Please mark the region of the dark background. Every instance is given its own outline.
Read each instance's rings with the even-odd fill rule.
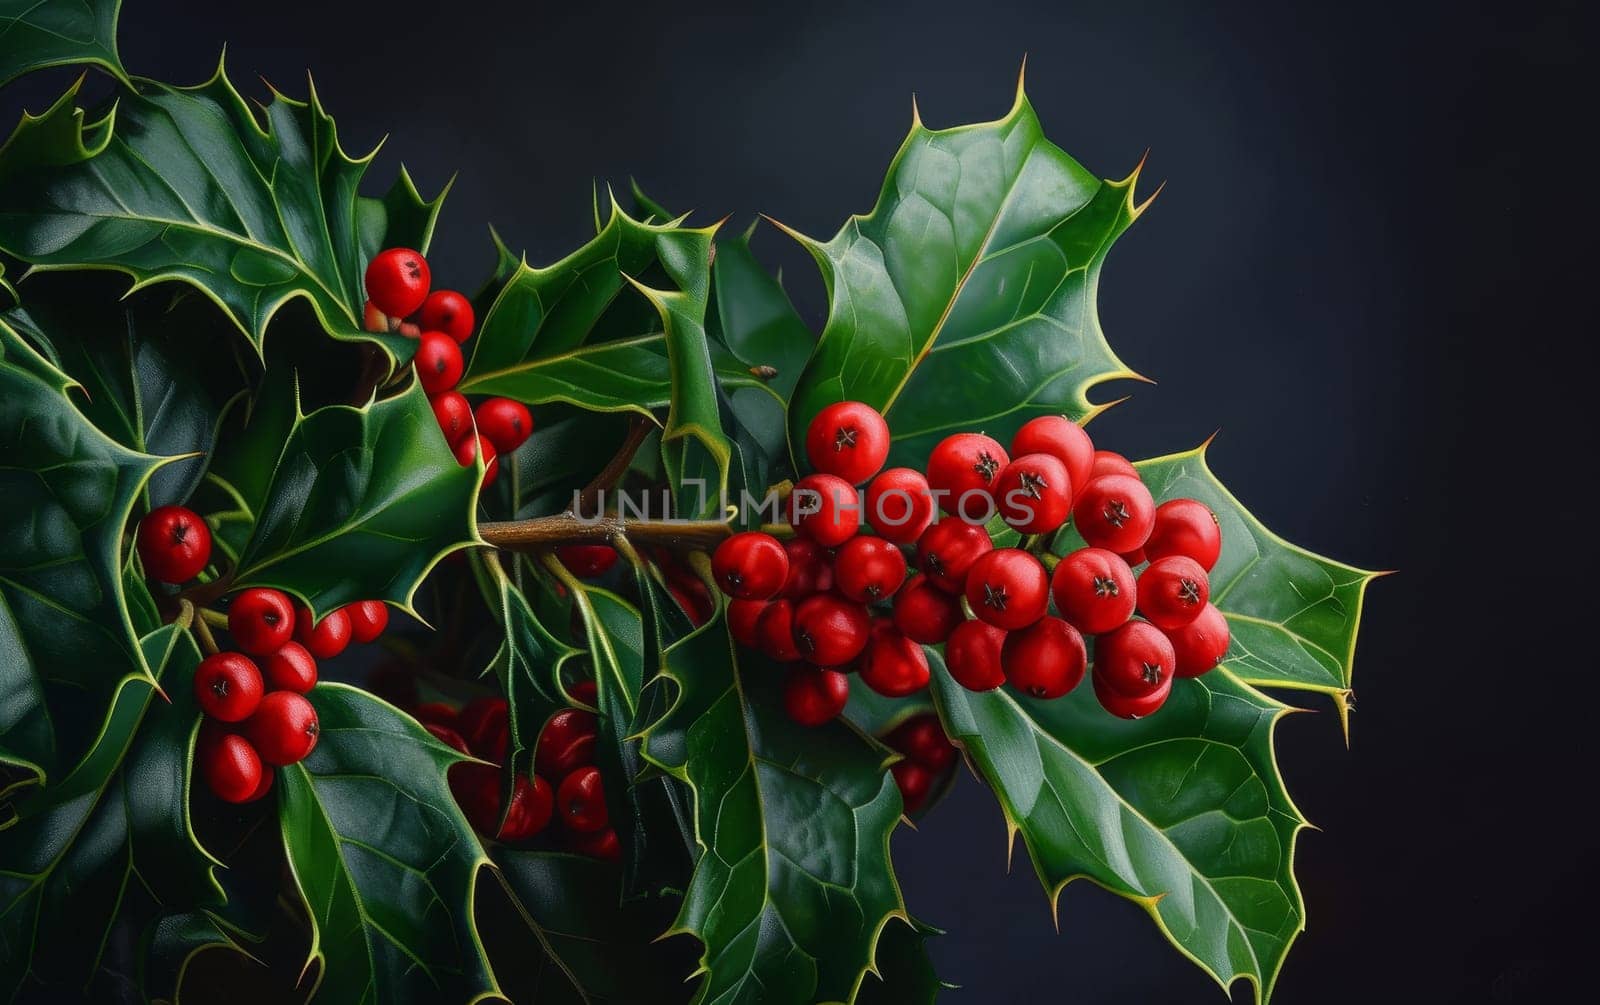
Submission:
[[[1162,197],[1112,253],[1100,293],[1104,328],[1124,361],[1159,380],[1094,424],[1097,441],[1136,457],[1190,447],[1218,427],[1217,471],[1272,528],[1306,547],[1368,567],[1401,570],[1370,589],[1348,750],[1330,706],[1285,722],[1278,745],[1292,793],[1320,830],[1302,835],[1298,867],[1310,919],[1280,978],[1278,1001],[1544,1001],[1574,980],[1594,927],[1581,917],[1595,891],[1592,779],[1582,739],[1595,717],[1592,546],[1577,523],[1592,416],[1592,217],[1582,213],[1593,167],[1573,155],[1593,129],[1593,109],[1577,105],[1576,74],[1589,49],[1572,4],[1159,4],[776,5],[718,13],[686,4],[302,2],[212,4],[127,0],[121,50],[131,71],[183,83],[204,79],[225,41],[236,81],[258,74],[297,94],[310,67],[352,153],[390,135],[372,177],[386,179],[403,159],[429,194],[460,171],[431,256],[440,282],[471,289],[489,266],[488,221],[537,264],[559,257],[589,235],[591,179],[625,188],[631,174],[664,203],[742,226],[759,210],[818,237],[869,206],[909,122],[913,91],[930,126],[993,118],[1006,111],[1024,52],[1029,93],[1051,137],[1098,174],[1121,178],[1149,147],[1146,191],[1167,180]],[[951,1001],[1221,1001],[1211,981],[1169,947],[1140,910],[1084,883],[1063,893],[1059,935],[1021,848],[1008,878],[1002,816],[982,786],[967,777],[915,833],[902,830],[894,851],[911,911],[950,932],[931,946],[942,976],[968,987]],[[756,244],[819,327],[825,301],[813,266],[768,227]],[[41,107],[61,80],[37,78],[7,96],[4,112]]]

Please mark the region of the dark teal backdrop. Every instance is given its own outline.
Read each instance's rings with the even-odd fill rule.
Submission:
[[[1570,4],[1375,3],[1210,5],[982,0],[961,4],[739,4],[719,13],[684,3],[426,3],[280,0],[251,4],[126,0],[122,54],[131,71],[183,82],[203,79],[224,42],[238,81],[258,73],[296,94],[309,67],[352,152],[389,133],[382,166],[404,161],[429,193],[460,171],[432,257],[440,281],[470,288],[490,263],[487,221],[538,263],[579,244],[590,228],[590,181],[639,179],[658,200],[742,227],[759,210],[818,236],[870,205],[917,100],[930,126],[1002,115],[1026,52],[1028,89],[1051,137],[1097,173],[1120,178],[1150,149],[1145,178],[1168,187],[1111,256],[1100,295],[1107,336],[1129,365],[1160,380],[1094,424],[1096,439],[1136,457],[1190,447],[1218,428],[1216,470],[1270,526],[1309,548],[1368,567],[1402,570],[1370,590],[1349,750],[1328,707],[1285,723],[1279,743],[1291,792],[1321,830],[1301,837],[1300,869],[1310,920],[1278,986],[1281,1002],[1417,1001],[1542,1002],[1564,990],[1589,951],[1597,837],[1585,824],[1596,703],[1592,519],[1577,476],[1593,452],[1593,252],[1590,165],[1576,157],[1594,114],[1577,103],[1576,70],[1593,51]],[[967,777],[916,834],[903,830],[894,850],[911,910],[951,930],[932,950],[958,1001],[1213,1002],[1224,997],[1131,906],[1082,883],[1062,895],[1059,935],[1021,849],[1008,878],[1002,816],[981,786]],[[812,266],[770,230],[757,242],[819,324],[822,292]],[[63,78],[46,76],[6,96],[5,117],[41,104]]]

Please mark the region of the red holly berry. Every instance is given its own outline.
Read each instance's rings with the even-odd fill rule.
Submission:
[[[814,417],[808,427],[806,438],[807,455],[813,470],[839,477],[853,485],[865,482],[879,472],[887,457],[890,445],[890,431],[882,415],[864,402],[846,401],[827,406]]]
[[[927,576],[919,574],[911,578],[896,594],[892,614],[893,623],[904,634],[918,642],[930,645],[944,643],[964,620],[958,597],[933,585]]]
[[[245,803],[253,803],[265,797],[272,789],[276,770],[263,766],[259,783],[251,795],[244,800]]]
[[[1197,561],[1182,555],[1173,555],[1154,560],[1140,576],[1138,582],[1138,607],[1141,613],[1158,628],[1169,630],[1178,628],[1193,621],[1209,601],[1209,579],[1203,567]]]
[[[799,600],[816,593],[826,592],[833,588],[835,576],[830,554],[826,548],[808,538],[794,537],[784,542],[784,548],[789,564],[789,572],[779,596],[793,600]]]
[[[556,549],[557,558],[576,576],[581,579],[593,579],[602,576],[614,566],[619,557],[616,549],[608,545],[588,545],[581,544],[561,546]]]
[[[228,615],[228,631],[241,651],[254,655],[264,655],[276,651],[293,637],[295,626],[294,608],[290,598],[279,590],[262,588],[251,588],[243,591],[231,602]]]
[[[424,331],[414,358],[415,368],[420,383],[428,395],[435,396],[454,388],[459,381],[463,371],[464,361],[458,344],[445,333],[434,331]]]
[[[739,645],[749,649],[759,649],[758,620],[770,602],[758,600],[732,600],[727,604],[726,617],[730,634]]]
[[[796,531],[827,548],[837,547],[855,535],[859,527],[861,514],[858,491],[847,481],[832,474],[814,474],[802,478],[794,484],[790,499],[790,521]]]
[[[898,547],[883,538],[856,536],[839,549],[835,565],[838,590],[848,598],[864,604],[887,599],[897,591],[906,579],[907,567],[906,559]]]
[[[568,696],[574,701],[590,707],[597,707],[598,686],[594,679],[581,679],[572,684],[567,690]]]
[[[1095,477],[1079,493],[1074,506],[1073,518],[1079,532],[1088,544],[1122,554],[1134,551],[1143,546],[1153,525],[1155,505],[1150,492],[1137,477],[1124,474],[1111,474]]]
[[[594,713],[583,709],[569,708],[557,712],[550,716],[539,736],[535,750],[535,768],[539,775],[552,778],[563,778],[578,768],[593,762],[598,733],[598,720]]]
[[[925,802],[931,790],[933,777],[927,768],[911,760],[900,760],[890,767],[890,771],[901,793],[905,812],[912,813],[920,809]]]
[[[429,294],[421,306],[419,320],[424,329],[445,332],[458,343],[463,343],[472,336],[475,323],[475,315],[470,301],[460,293],[452,290],[438,290]]]
[[[528,408],[519,402],[504,397],[496,397],[484,401],[477,407],[475,415],[479,431],[489,439],[499,453],[511,453],[523,445],[530,437],[534,429],[534,421]]]
[[[729,597],[747,600],[767,600],[777,595],[784,585],[789,573],[788,555],[784,547],[777,539],[766,533],[748,531],[735,534],[719,544],[712,557],[713,575],[720,589]]]
[[[428,702],[417,705],[412,713],[414,718],[423,723],[436,723],[454,729],[458,722],[459,714],[456,708],[444,702]]]
[[[1052,593],[1061,616],[1085,634],[1098,635],[1120,626],[1132,616],[1138,600],[1135,579],[1127,564],[1115,553],[1099,548],[1083,548],[1069,554],[1058,563],[1052,579]]]
[[[1090,437],[1080,425],[1060,415],[1038,416],[1024,424],[1013,438],[1010,451],[1013,458],[1035,453],[1044,453],[1053,456],[1066,467],[1070,483],[1075,493],[1091,479],[1095,451]]]
[[[1012,631],[1031,625],[1045,615],[1049,596],[1048,577],[1038,559],[1024,550],[1008,548],[988,552],[978,558],[968,573],[965,596],[976,617],[1005,630]]]
[[[325,615],[320,622],[314,622],[310,611],[302,605],[297,605],[295,616],[295,638],[317,659],[324,660],[336,657],[348,646],[352,633],[349,615],[342,609],[337,609]]]
[[[879,536],[898,545],[914,543],[932,522],[935,512],[933,497],[926,478],[914,469],[901,467],[887,470],[874,477],[864,494],[865,519]]]
[[[264,771],[262,761],[254,747],[242,736],[227,732],[199,751],[201,772],[212,792],[219,798],[232,803],[244,803],[252,800],[261,784]]]
[[[961,622],[949,636],[944,653],[946,665],[953,679],[966,689],[979,692],[993,690],[1006,681],[1002,665],[1002,647],[1008,633],[982,620],[973,619]]]
[[[1094,452],[1089,481],[1106,474],[1121,474],[1139,478],[1138,470],[1124,455],[1112,451],[1098,450]]]
[[[795,644],[803,658],[817,666],[836,667],[847,664],[861,654],[869,639],[870,619],[864,607],[828,594],[818,594],[799,602],[794,609],[793,626]]]
[[[497,479],[499,463],[498,453],[492,443],[481,434],[474,433],[463,437],[454,448],[455,457],[462,466],[474,466],[481,451],[484,461],[484,472],[481,484],[485,489]]]
[[[1147,555],[1145,549],[1140,548],[1133,551],[1124,553],[1119,555],[1130,568],[1134,569],[1147,562]]]
[[[486,735],[500,724],[508,721],[509,709],[507,701],[499,697],[479,697],[471,700],[461,709],[456,718],[456,728],[468,741],[470,746],[476,747],[475,738]]]
[[[714,606],[704,584],[699,582],[671,581],[668,585],[668,592],[678,604],[694,627],[701,627],[709,618]]]
[[[981,526],[957,520],[943,520],[929,527],[918,541],[917,550],[918,566],[931,583],[949,593],[959,595],[965,591],[968,573],[979,557],[993,550],[993,544],[986,530]]]
[[[285,690],[305,694],[317,683],[318,677],[316,660],[304,646],[297,642],[289,641],[274,652],[264,657],[260,665],[261,674],[267,689],[272,691]]]
[[[462,754],[471,756],[471,750],[466,740],[455,730],[446,725],[433,722],[424,722],[423,726],[433,736]]]
[[[927,470],[927,480],[934,494],[935,501],[944,512],[958,515],[967,521],[982,524],[993,512],[992,489],[1001,469],[1011,461],[1003,447],[993,439],[980,433],[958,433],[944,439],[930,453]]]
[[[1187,625],[1165,632],[1172,645],[1174,653],[1174,675],[1180,677],[1197,677],[1214,668],[1225,656],[1229,647],[1231,634],[1229,625],[1225,617],[1215,605],[1207,603],[1197,617]]]
[[[560,784],[557,795],[561,817],[568,829],[581,833],[591,833],[606,827],[608,823],[608,812],[604,796],[604,785],[599,770],[592,766],[586,766],[569,773]]]
[[[382,635],[387,626],[389,617],[386,603],[376,600],[368,600],[351,603],[343,608],[350,620],[352,635],[356,642],[364,644],[371,643]]]
[[[906,636],[886,620],[877,620],[873,625],[860,667],[861,680],[879,694],[894,698],[907,696],[927,687],[930,679],[929,665],[923,647]]]
[[[794,607],[792,602],[786,599],[779,599],[769,603],[757,620],[756,631],[760,649],[771,660],[782,663],[798,660],[803,657],[794,639]]]
[[[1175,658],[1174,647],[1163,632],[1148,622],[1131,621],[1120,628],[1097,639],[1095,658],[1095,673],[1115,692],[1130,697],[1145,697],[1169,683],[1174,674]]]
[[[833,719],[843,711],[849,696],[849,681],[846,675],[837,671],[802,664],[793,666],[788,671],[785,681],[783,699],[786,712],[792,721],[808,727],[819,726]]]
[[[195,512],[180,506],[164,506],[153,510],[141,521],[137,536],[137,547],[145,574],[159,581],[174,584],[186,582],[200,573],[209,562],[213,538],[207,525]]]
[[[458,763],[450,767],[447,776],[452,793],[467,819],[480,834],[493,836],[499,828],[501,813],[501,771],[495,767],[477,763]]]
[[[544,830],[553,816],[554,800],[550,785],[542,777],[518,774],[514,779],[511,798],[498,836],[503,840],[510,842],[525,840]]]
[[[471,407],[466,398],[457,391],[447,391],[429,399],[433,412],[447,444],[453,446],[474,429],[474,425]]]
[[[1066,466],[1051,454],[1038,453],[1018,457],[1003,468],[996,480],[993,491],[1002,517],[1009,526],[1023,534],[1045,533],[1056,530],[1067,520],[1071,509],[1072,487]]]
[[[1195,561],[1208,572],[1214,567],[1220,555],[1221,535],[1217,517],[1205,504],[1193,499],[1174,499],[1160,505],[1156,510],[1152,531],[1144,546],[1145,553],[1152,561],[1174,555],[1183,555]]]
[[[365,272],[365,286],[369,299],[378,310],[392,317],[405,317],[415,312],[423,305],[431,284],[431,274],[425,258],[414,250],[403,248],[391,248],[381,252],[371,260]]]
[[[911,760],[922,765],[935,774],[942,773],[952,764],[956,756],[956,750],[945,734],[936,715],[923,714],[913,717],[894,729],[886,739],[890,747],[904,754]]]
[[[289,691],[277,691],[266,694],[245,726],[248,737],[265,763],[284,766],[296,763],[311,753],[317,741],[319,730],[318,718],[312,705],[303,695]]]
[[[1087,653],[1083,637],[1076,628],[1059,618],[1045,616],[1029,628],[1008,633],[1002,649],[1002,664],[1008,682],[1016,689],[1035,698],[1054,699],[1069,693],[1082,681],[1087,663]]]
[[[1108,685],[1098,670],[1093,676],[1094,691],[1102,706],[1110,713],[1124,719],[1139,719],[1154,713],[1165,703],[1172,689],[1172,679],[1168,678],[1156,691],[1142,697],[1130,697],[1117,692]]]
[[[621,857],[620,843],[615,830],[609,826],[599,831],[587,834],[573,835],[570,840],[573,850],[597,859],[618,862]]]
[[[241,722],[256,712],[264,692],[262,676],[256,664],[248,657],[236,651],[211,654],[199,662],[193,677],[193,689],[201,709],[208,715],[222,722]]]

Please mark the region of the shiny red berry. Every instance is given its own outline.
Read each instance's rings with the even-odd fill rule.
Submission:
[[[352,631],[349,616],[342,608],[330,612],[319,622],[314,622],[310,611],[302,605],[297,605],[295,617],[295,638],[317,659],[324,660],[336,657],[347,647],[351,639]]]
[[[1144,564],[1148,561],[1147,555],[1143,547],[1130,552],[1123,553],[1119,555],[1131,569],[1135,569]]]
[[[264,770],[260,756],[247,739],[237,734],[226,733],[197,751],[201,772],[212,792],[219,798],[231,803],[245,803],[253,799],[261,785],[264,774],[270,775],[270,771]]]
[[[474,425],[471,407],[466,398],[457,391],[447,391],[430,399],[431,406],[446,443],[452,447],[473,430]]]
[[[1194,499],[1173,499],[1157,507],[1152,531],[1144,546],[1145,553],[1151,561],[1174,555],[1181,555],[1192,559],[1208,572],[1216,565],[1221,549],[1221,535],[1217,516],[1204,504]]]
[[[826,592],[833,588],[835,578],[832,557],[829,551],[821,545],[807,538],[796,536],[784,542],[784,548],[789,564],[789,572],[779,596],[796,601],[816,593]]]
[[[1134,577],[1126,562],[1113,552],[1098,548],[1083,548],[1068,554],[1058,564],[1052,577],[1052,593],[1061,616],[1085,634],[1096,635],[1110,631],[1128,621],[1137,606],[1137,590]]]
[[[471,750],[466,740],[454,729],[446,725],[434,722],[423,722],[423,727],[433,736],[462,754],[471,756]]]
[[[609,821],[603,783],[599,770],[592,766],[585,766],[570,773],[561,781],[557,794],[561,817],[567,828],[578,833],[590,833],[604,829]]]
[[[598,735],[598,721],[595,714],[583,709],[569,708],[557,712],[550,716],[539,736],[535,750],[535,768],[540,775],[553,778],[563,778],[578,768],[593,762]]]
[[[913,717],[894,729],[886,738],[888,745],[936,774],[942,773],[955,761],[956,750],[945,734],[936,715],[925,714]]]
[[[452,705],[442,702],[428,702],[417,705],[412,711],[412,716],[422,723],[435,723],[455,729],[459,719],[459,711]]]
[[[933,776],[926,767],[911,760],[900,760],[890,767],[890,771],[902,796],[903,805],[906,812],[911,813],[918,811],[925,803],[932,789]]]
[[[574,851],[597,859],[615,862],[621,860],[621,851],[620,842],[615,830],[609,826],[601,830],[586,834],[571,835],[571,846]]]
[[[456,460],[463,466],[473,466],[476,462],[481,451],[484,461],[484,470],[481,486],[487,488],[497,479],[499,465],[498,453],[490,440],[480,434],[469,434],[461,439],[454,449]]]
[[[514,779],[511,798],[499,834],[500,839],[510,842],[521,841],[533,837],[548,825],[553,815],[554,797],[550,785],[541,777],[518,774]]]
[[[944,642],[964,619],[958,597],[933,585],[925,574],[912,577],[895,595],[892,617],[895,626],[907,636],[920,643],[932,645]]]
[[[1123,455],[1114,451],[1096,450],[1093,456],[1093,461],[1089,475],[1089,481],[1106,474],[1122,474],[1137,478],[1140,477],[1136,467]]]
[[[428,294],[431,283],[431,274],[425,258],[414,250],[403,248],[391,248],[381,252],[371,260],[365,272],[365,287],[370,301],[381,312],[392,317],[405,317],[417,311],[423,304]]]
[[[969,606],[977,617],[1004,630],[1011,631],[1029,626],[1045,615],[1049,597],[1048,577],[1038,559],[1024,550],[1008,548],[988,552],[978,558],[968,573],[965,594]]]
[[[981,526],[958,520],[943,520],[929,527],[917,543],[917,565],[932,584],[952,594],[959,595],[965,591],[968,572],[979,558],[993,549],[993,544],[986,530]]]
[[[275,778],[276,770],[263,765],[260,781],[251,795],[244,800],[245,803],[251,803],[261,800],[271,791]]]
[[[419,319],[422,327],[427,330],[436,330],[446,333],[458,343],[463,343],[471,337],[475,323],[475,315],[470,301],[460,293],[452,290],[438,290],[429,294],[421,306]]]
[[[849,599],[862,603],[870,603],[891,598],[908,576],[906,559],[898,547],[883,538],[858,536],[845,543],[838,552],[835,564],[838,591]]]
[[[1060,415],[1038,416],[1024,424],[1014,436],[1010,446],[1010,453],[1014,458],[1036,453],[1051,454],[1066,467],[1074,493],[1090,480],[1094,461],[1094,447],[1088,434],[1081,426]]]
[[[276,691],[265,695],[245,726],[246,733],[265,763],[280,766],[296,763],[309,755],[314,748],[319,734],[318,717],[312,705],[303,695],[289,691]]]
[[[922,645],[908,638],[888,621],[880,620],[874,623],[860,665],[861,681],[880,694],[894,698],[907,696],[928,687],[930,678],[929,665]]]
[[[276,651],[293,637],[295,626],[294,607],[289,597],[279,590],[262,588],[251,588],[243,591],[231,602],[228,615],[228,630],[239,649],[252,655],[264,655]]]
[[[934,500],[926,478],[914,469],[901,467],[887,470],[873,478],[864,495],[865,519],[880,537],[897,544],[910,544],[915,542],[933,521],[935,514]]]
[[[598,687],[597,682],[591,678],[585,678],[572,683],[566,691],[571,700],[591,708],[597,707]]]
[[[469,822],[478,833],[488,836],[494,836],[499,829],[501,814],[501,772],[498,768],[478,763],[457,763],[450,767],[447,776],[452,794]]]
[[[808,727],[819,726],[833,719],[843,711],[849,696],[849,681],[846,675],[837,671],[800,664],[789,668],[785,681],[783,698],[785,710],[792,721]]]
[[[262,658],[260,669],[265,686],[269,691],[285,690],[305,694],[317,684],[318,677],[316,660],[304,646],[297,642],[289,641],[274,652]]]
[[[1009,633],[1002,648],[1002,664],[1008,682],[1020,692],[1039,699],[1054,699],[1069,693],[1082,681],[1087,663],[1086,644],[1078,630],[1058,617],[1044,617],[1030,627]]]
[[[749,649],[759,649],[760,645],[757,627],[759,619],[769,603],[768,601],[748,600],[732,600],[727,604],[726,615],[729,633],[739,645]]]
[[[968,690],[979,692],[993,690],[1005,682],[1002,660],[1002,649],[1007,632],[981,620],[973,619],[961,622],[949,636],[944,655],[947,668],[955,681]]]
[[[208,715],[222,722],[241,722],[256,712],[265,690],[261,673],[255,662],[242,653],[226,652],[211,655],[201,660],[194,673],[193,686],[195,696],[202,710]]]
[[[1126,719],[1140,719],[1152,714],[1162,706],[1170,695],[1172,684],[1171,677],[1153,693],[1139,697],[1130,697],[1114,690],[1097,670],[1093,675],[1093,684],[1096,697],[1107,711],[1116,716]]]
[[[880,471],[888,455],[890,444],[890,429],[881,414],[864,402],[846,401],[827,406],[814,417],[808,427],[806,438],[807,456],[814,471],[837,476],[854,485],[867,481]]]
[[[766,600],[776,596],[783,587],[789,574],[789,561],[784,545],[767,533],[748,531],[735,534],[719,544],[712,557],[712,571],[719,588],[729,597],[746,600]]]
[[[801,657],[817,666],[838,667],[849,663],[862,653],[869,639],[870,620],[866,610],[862,605],[827,594],[818,594],[801,601],[795,606],[793,620],[794,639]]]
[[[943,440],[931,452],[927,468],[927,480],[934,494],[935,501],[944,512],[961,516],[965,520],[980,524],[987,521],[994,509],[992,490],[999,473],[1011,460],[998,441],[980,433],[958,433]]]
[[[1166,630],[1180,628],[1197,618],[1210,599],[1209,579],[1203,567],[1193,559],[1179,554],[1153,560],[1138,579],[1138,606],[1140,613],[1157,627]]]
[[[478,430],[493,443],[498,453],[512,453],[527,441],[534,430],[534,421],[528,408],[521,403],[504,397],[495,397],[478,404],[475,414]]]
[[[803,657],[794,638],[794,604],[786,599],[779,599],[769,603],[757,620],[756,631],[761,651],[771,660],[782,663],[799,660]]]
[[[423,331],[414,359],[415,369],[420,383],[429,396],[439,395],[454,388],[459,381],[463,371],[464,361],[458,344],[445,333],[434,331]]]
[[[1197,677],[1213,669],[1225,656],[1229,647],[1231,634],[1229,625],[1224,615],[1213,604],[1207,603],[1197,617],[1187,625],[1165,632],[1172,645],[1174,653],[1174,675],[1180,677]]]
[[[858,491],[847,481],[832,474],[813,474],[796,481],[790,496],[790,521],[797,532],[827,548],[837,547],[855,535],[860,525],[860,505]]]
[[[581,579],[593,579],[602,576],[615,565],[619,557],[617,551],[609,545],[590,545],[581,544],[561,546],[556,549],[557,558],[576,576]]]
[[[176,584],[186,582],[200,573],[209,562],[213,537],[207,525],[195,512],[180,506],[164,506],[153,510],[141,521],[137,536],[137,547],[145,574],[161,582]]]
[[[350,620],[353,640],[363,644],[372,643],[381,636],[387,627],[389,618],[387,606],[384,602],[376,600],[367,600],[352,603],[343,608]]]
[[[1114,692],[1131,697],[1145,697],[1169,683],[1174,675],[1175,661],[1174,647],[1163,632],[1152,624],[1135,620],[1096,640],[1095,672]]]
[[[1073,518],[1079,532],[1088,544],[1122,554],[1134,551],[1143,546],[1154,524],[1155,505],[1150,492],[1137,477],[1124,474],[1109,474],[1094,478],[1080,491],[1074,504]]]
[[[491,742],[494,736],[508,728],[509,708],[507,701],[499,697],[479,697],[469,701],[456,716],[456,728],[476,752],[487,742]]]
[[[1052,455],[1040,453],[1017,457],[1001,470],[993,490],[1001,516],[1008,525],[1023,534],[1047,533],[1056,530],[1068,519],[1071,509],[1072,487],[1066,466]]]

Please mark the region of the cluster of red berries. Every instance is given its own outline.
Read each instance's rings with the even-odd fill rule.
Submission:
[[[1209,600],[1208,573],[1220,555],[1220,527],[1207,506],[1182,498],[1157,506],[1133,464],[1119,454],[1096,450],[1084,429],[1061,416],[1042,416],[1021,427],[1008,450],[980,432],[951,435],[932,449],[926,474],[909,468],[883,469],[891,443],[888,426],[878,411],[858,401],[823,408],[807,429],[806,452],[814,472],[795,483],[787,512],[795,536],[784,543],[763,532],[738,533],[719,545],[712,562],[717,584],[729,598],[729,628],[738,642],[789,665],[784,701],[791,717],[806,725],[823,723],[843,710],[852,669],[878,693],[899,698],[928,686],[930,669],[922,646],[943,644],[951,676],[970,690],[986,691],[1006,683],[1035,698],[1060,698],[1081,683],[1089,663],[1085,636],[1097,636],[1094,687],[1104,707],[1125,719],[1148,715],[1165,702],[1174,676],[1198,676],[1219,663],[1230,644],[1227,623]],[[985,525],[994,514],[1024,536],[1054,533],[1070,520],[1088,545],[1057,562],[1052,576],[1039,557],[1021,548],[995,548]]]
[[[371,331],[394,331],[420,340],[413,362],[418,381],[429,396],[437,422],[461,465],[472,465],[481,453],[485,468],[483,485],[491,485],[498,475],[499,455],[518,449],[534,431],[531,412],[521,403],[502,397],[487,398],[474,409],[462,394],[454,390],[464,371],[463,344],[474,334],[475,316],[470,300],[454,290],[431,290],[431,273],[425,258],[412,249],[392,248],[379,253],[369,264],[364,277],[368,298],[364,313],[365,327]]]
[[[557,815],[570,850],[610,861],[620,858],[620,843],[609,819],[601,773],[593,761],[599,726],[593,711],[572,706],[554,713],[546,722],[535,747],[535,774],[515,776],[509,806],[502,798],[501,768],[476,762],[452,765],[448,779],[454,796],[473,827],[482,834],[509,842],[525,841],[544,831]],[[412,713],[437,738],[461,752],[500,766],[509,754],[509,706],[503,697],[476,698],[458,710],[445,703],[424,703]],[[572,693],[576,700],[592,704],[597,696],[593,680],[576,683]],[[554,790],[546,779],[560,780]]]
[[[902,795],[904,808],[908,813],[915,812],[925,804],[935,784],[953,765],[956,757],[956,749],[945,734],[936,715],[924,714],[909,719],[882,737],[886,745],[904,756],[889,768]]]
[[[316,712],[306,696],[318,681],[318,660],[338,656],[352,640],[364,643],[375,641],[387,627],[388,611],[381,601],[360,601],[336,610],[315,623],[308,608],[293,603],[286,593],[273,589],[252,588],[241,591],[228,607],[227,630],[238,650],[217,652],[201,660],[192,679],[195,696],[206,717],[196,752],[196,765],[214,794],[227,802],[242,803],[257,800],[270,791],[275,773],[270,768],[291,765],[306,757],[316,745],[319,727]]]

